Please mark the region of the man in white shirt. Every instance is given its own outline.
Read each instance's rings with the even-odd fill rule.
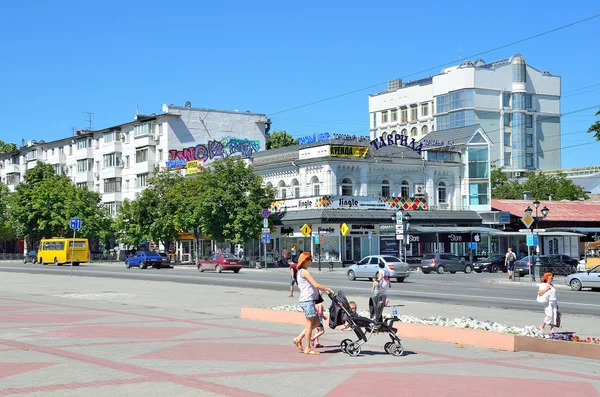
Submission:
[[[517,258],[516,254],[513,252],[511,247],[509,247],[507,252],[505,256],[505,265],[507,269],[509,277],[509,280],[513,279],[514,268],[515,262]]]

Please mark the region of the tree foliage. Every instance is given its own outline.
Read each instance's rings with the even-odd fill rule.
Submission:
[[[67,236],[70,234],[69,221],[71,217],[81,217],[83,226],[79,232],[82,237],[103,239],[110,234],[110,220],[108,214],[101,204],[101,197],[99,193],[89,191],[87,188],[78,188],[64,172],[59,175],[56,174],[53,166],[39,161],[36,166],[25,173],[24,179],[16,188],[9,201],[9,215],[17,236],[30,238],[34,242],[43,237]]]
[[[298,143],[298,139],[295,139],[289,134],[284,130],[279,131],[275,131],[269,134],[267,142],[267,149],[275,149],[288,146],[297,145]]]
[[[10,192],[7,185],[0,183],[0,240],[11,240],[15,238],[15,232],[12,223],[10,222],[9,211]]]
[[[500,199],[522,199],[525,192],[530,192],[532,198],[542,200],[548,199],[551,195],[554,200],[575,200],[586,199],[587,197],[583,189],[568,179],[564,173],[552,174],[548,174],[541,172],[530,172],[522,183],[516,180],[510,180],[501,168],[492,167],[491,177],[492,197]]]
[[[9,153],[17,151],[17,145],[13,143],[8,143],[1,140],[0,141],[0,153]]]
[[[596,140],[600,141],[600,120],[592,124],[588,130],[588,133],[594,133],[594,138],[595,136]],[[596,116],[600,116],[600,109],[596,114]]]

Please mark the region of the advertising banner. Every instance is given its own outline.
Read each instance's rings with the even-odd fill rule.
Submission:
[[[367,156],[369,149],[368,147],[346,146],[335,146],[331,145],[330,148],[330,156],[335,157],[356,157],[363,158]]]
[[[386,255],[399,256],[400,241],[396,239],[396,235],[385,235],[380,237],[380,255]]]

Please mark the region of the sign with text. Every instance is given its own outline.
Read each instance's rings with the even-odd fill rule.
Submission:
[[[385,235],[380,237],[380,255],[387,255],[398,256],[399,254],[400,242],[396,238],[396,236],[392,235]]]
[[[330,146],[330,157],[354,157],[363,158],[367,156],[369,149],[368,147],[348,146]]]
[[[473,233],[471,238],[471,233],[439,233],[439,241],[443,243],[460,243],[477,242],[481,242],[481,237],[479,233]]]

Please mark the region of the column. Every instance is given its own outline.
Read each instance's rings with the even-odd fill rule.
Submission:
[[[362,165],[360,171],[360,187],[361,185],[360,192],[360,196],[367,196],[368,192],[368,165]]]

